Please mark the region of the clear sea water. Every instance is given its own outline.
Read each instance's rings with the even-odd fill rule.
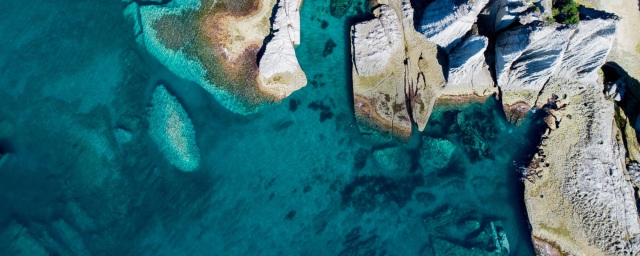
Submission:
[[[438,106],[425,132],[414,134],[409,142],[375,143],[361,136],[355,124],[350,93],[349,24],[365,17],[363,1],[355,0],[347,15],[340,19],[329,16],[329,0],[305,0],[302,9],[302,44],[296,51],[310,83],[281,103],[247,116],[230,113],[197,85],[177,78],[136,44],[130,26],[123,17],[121,1],[58,0],[0,1],[0,135],[0,152],[6,154],[0,162],[0,255],[33,255],[44,250],[51,255],[481,255],[496,249],[494,233],[505,232],[511,255],[533,255],[523,199],[523,186],[516,171],[537,143],[528,128],[537,126],[528,122],[518,128],[506,123],[496,100],[459,106]],[[182,173],[167,162],[148,135],[147,112],[152,91],[162,83],[181,101],[193,122],[203,161],[198,172]],[[430,146],[437,140],[443,147]]]

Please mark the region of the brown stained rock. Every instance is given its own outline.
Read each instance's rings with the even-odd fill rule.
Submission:
[[[526,117],[528,114],[531,108],[527,103],[523,102],[518,102],[516,103],[511,105],[507,104],[503,104],[503,108],[508,121],[509,122],[513,124],[519,124],[525,121]]]
[[[559,248],[558,248],[553,244],[549,242],[535,236],[532,236],[533,246],[534,244],[534,249],[537,255],[542,256],[564,256],[567,254],[562,253]]]
[[[272,91],[262,91],[259,82],[258,62],[263,51],[263,44],[270,33],[272,12],[277,0],[203,0],[197,7],[191,6],[177,8],[160,6],[141,6],[145,14],[140,19],[142,24],[150,24],[143,32],[143,38],[152,38],[144,43],[151,52],[162,61],[174,72],[190,80],[197,82],[207,90],[219,96],[225,106],[243,113],[250,112],[265,104],[282,100],[281,95],[273,95]],[[189,62],[196,62],[193,66],[184,66]],[[203,71],[195,70],[198,64]]]
[[[434,104],[445,82],[442,69],[437,60],[437,46],[429,41],[415,30],[413,24],[413,12],[408,2],[394,0],[379,5],[372,11],[377,18],[356,24],[351,29],[353,65],[354,110],[361,129],[373,128],[399,138],[408,138],[412,131],[412,126],[414,122],[418,124],[419,131],[424,129]]]

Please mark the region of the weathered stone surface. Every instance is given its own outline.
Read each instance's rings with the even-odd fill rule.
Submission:
[[[636,254],[640,251],[640,227],[638,223],[638,213],[635,206],[634,191],[630,183],[625,179],[625,149],[618,129],[614,124],[614,107],[612,102],[605,100],[602,94],[602,86],[595,82],[589,83],[582,83],[559,79],[551,82],[545,90],[550,90],[556,93],[569,93],[568,100],[561,104],[568,104],[563,111],[565,115],[573,118],[563,118],[558,128],[550,133],[541,146],[544,163],[535,165],[542,169],[541,177],[533,183],[527,182],[525,186],[525,199],[534,236],[550,242],[571,255]],[[583,85],[585,90],[578,90]]]
[[[594,19],[592,20],[585,20],[581,21],[576,28],[576,30],[572,35],[562,60],[562,64],[558,70],[555,76],[582,81],[593,81],[598,78],[597,71],[601,68],[610,52],[616,32],[616,21],[611,19]]]
[[[266,44],[266,48],[264,54],[259,62],[259,86],[261,90],[274,97],[281,100],[307,84],[306,77],[299,64],[295,54],[294,45],[300,44],[300,25],[299,6],[300,2],[296,0],[279,0],[274,23],[272,28],[273,32],[273,38]]]
[[[603,96],[603,84],[595,72],[604,62],[614,39],[612,28],[615,20],[582,20],[571,36],[561,61],[537,100],[537,107],[549,111],[558,127],[544,135],[539,152],[528,167],[537,176],[525,184],[525,199],[535,245],[538,251],[556,251],[571,255],[634,255],[640,253],[640,228],[632,183],[627,179],[625,159],[626,151],[623,135],[616,124],[614,103]]]
[[[482,36],[470,35],[465,38],[459,45],[454,48],[449,56],[449,72],[447,85],[442,93],[444,95],[474,95],[483,96],[495,93],[497,91],[485,60],[485,52],[489,43],[487,38]]]
[[[445,0],[437,0],[427,6],[426,10],[424,11],[423,18],[420,24],[420,30],[428,39],[442,47],[449,50],[455,46],[467,32],[471,30],[472,26],[475,22],[479,13],[486,5],[490,1],[486,0],[467,0],[463,1]]]
[[[514,113],[517,119],[523,117],[535,103],[538,95],[545,84],[557,70],[563,58],[570,36],[574,33],[574,28],[549,26],[542,23],[536,23],[517,27],[499,34],[496,40],[496,74],[498,86],[501,88],[504,107],[507,114]]]
[[[392,0],[385,4],[381,4],[374,12],[377,18],[353,25],[351,32],[352,40],[353,80],[355,112],[361,128],[371,127],[384,133],[406,138],[411,134],[412,122],[417,123],[420,130],[424,129],[439,91],[444,87],[444,77],[440,66],[437,61],[437,46],[430,42],[414,29],[413,22],[413,10],[407,1]]]

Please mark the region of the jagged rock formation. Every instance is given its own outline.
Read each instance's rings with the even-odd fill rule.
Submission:
[[[447,85],[442,93],[444,95],[474,95],[483,96],[495,93],[496,89],[492,78],[485,60],[485,52],[489,43],[486,37],[474,35],[469,35],[459,45],[455,47],[449,56],[449,68],[448,81]]]
[[[178,100],[172,95],[167,90],[164,85],[159,85],[156,89],[153,94],[149,111],[149,134],[169,162],[177,168],[183,171],[194,171],[199,167],[200,159],[200,154],[199,149],[196,143],[194,127],[190,119]]]
[[[575,29],[571,27],[556,27],[539,22],[524,26],[520,26],[497,35],[496,44],[496,71],[497,83],[502,91],[502,99],[507,116],[511,117],[513,121],[521,120],[535,103],[539,93],[558,68],[564,55],[569,39],[573,34]]]
[[[489,0],[467,0],[463,1],[445,0],[438,0],[429,4],[423,14],[423,18],[420,24],[420,30],[428,39],[449,51],[457,44],[472,27],[475,22],[480,11],[485,7]]]
[[[441,68],[437,61],[437,46],[430,42],[414,29],[413,20],[413,10],[408,1],[391,0],[387,3],[378,5],[374,11],[375,19],[356,24],[351,28],[352,47],[354,102],[356,115],[361,129],[374,128],[379,131],[403,138],[408,138],[412,129],[412,122],[417,123],[420,130],[424,129],[438,94],[445,83]]]
[[[539,252],[559,252],[570,255],[634,255],[640,253],[640,228],[633,187],[627,179],[625,160],[626,149],[620,131],[614,121],[614,102],[604,99],[603,86],[596,73],[597,69],[602,66],[611,48],[615,34],[615,20],[594,19],[581,21],[572,33],[559,63],[537,100],[536,106],[549,114],[545,121],[550,127],[543,139],[540,149],[527,168],[536,175],[525,186],[525,200],[533,232],[534,244]]]
[[[279,0],[274,23],[272,28],[273,32],[273,38],[266,44],[266,48],[264,54],[260,60],[259,67],[259,86],[261,90],[275,97],[280,100],[288,96],[293,92],[305,86],[307,82],[305,75],[298,63],[293,45],[300,45],[300,22],[299,9],[301,1],[293,0]]]
[[[273,25],[273,37],[266,46],[263,45],[271,30],[270,18],[277,0],[253,0],[240,2],[231,0],[186,0],[138,1],[124,0],[130,3],[123,13],[132,21],[137,39],[149,52],[178,76],[196,82],[215,96],[222,105],[235,112],[244,114],[253,112],[272,102],[277,102],[306,84],[306,79],[299,66],[293,50],[293,44],[299,44],[299,1],[280,1],[277,16]],[[270,68],[259,68],[259,56],[264,47],[264,65]]]
[[[518,21],[524,25],[542,19],[546,15],[550,15],[551,5],[551,1],[541,0],[502,0],[497,2],[495,13],[495,31],[501,30],[509,26]]]

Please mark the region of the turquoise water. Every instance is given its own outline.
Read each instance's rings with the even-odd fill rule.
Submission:
[[[452,108],[438,107],[424,134],[414,134],[408,143],[373,143],[360,135],[352,113],[347,23],[366,17],[358,0],[341,20],[329,15],[329,1],[305,0],[302,11],[302,44],[296,52],[310,84],[281,103],[249,116],[237,115],[223,108],[199,86],[176,77],[136,45],[129,27],[122,16],[123,5],[116,1],[33,1],[27,7],[22,0],[0,1],[0,13],[5,20],[0,26],[0,152],[7,153],[0,163],[0,255],[30,255],[45,251],[53,255],[479,255],[497,250],[495,234],[506,234],[511,255],[533,255],[517,169],[536,142],[524,125],[519,128],[506,124],[495,100]],[[199,170],[192,173],[180,172],[168,163],[148,134],[147,112],[151,95],[158,84],[163,84],[180,100],[193,121],[202,161]]]

